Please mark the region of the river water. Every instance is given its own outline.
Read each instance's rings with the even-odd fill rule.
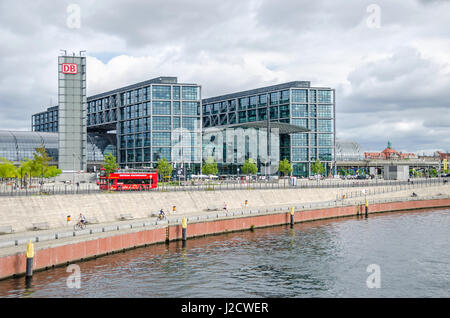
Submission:
[[[296,224],[292,230],[288,225],[188,240],[186,247],[182,247],[181,242],[174,242],[169,245],[160,244],[111,255],[80,263],[80,288],[69,288],[67,282],[74,282],[65,266],[41,272],[35,272],[31,284],[26,286],[24,277],[0,281],[0,297],[230,297],[450,297],[450,209],[370,215],[368,219],[356,217]],[[374,286],[380,288],[368,288],[367,280]]]

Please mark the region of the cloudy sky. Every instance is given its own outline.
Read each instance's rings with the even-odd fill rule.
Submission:
[[[296,80],[309,80],[312,85],[336,88],[337,114],[337,138],[359,142],[365,151],[378,151],[384,149],[389,139],[396,150],[431,153],[438,149],[450,151],[450,0],[317,0],[313,1],[293,0],[158,0],[58,1],[0,0],[0,129],[31,130],[31,114],[41,111],[57,102],[57,57],[62,49],[72,52],[87,51],[88,96],[125,85],[160,76],[177,76],[179,81],[200,84],[204,98],[226,93]]]

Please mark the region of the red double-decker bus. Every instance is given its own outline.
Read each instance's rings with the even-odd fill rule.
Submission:
[[[103,167],[100,169],[99,182],[99,186],[101,190],[113,190],[117,191],[136,190],[140,190],[140,191],[152,189],[157,187],[157,171],[147,172],[124,172],[110,173],[108,177],[104,168]]]

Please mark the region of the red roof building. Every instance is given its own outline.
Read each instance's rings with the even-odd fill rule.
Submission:
[[[388,146],[381,152],[365,152],[365,159],[370,159],[389,160],[393,160],[412,159],[416,159],[418,158],[417,154],[411,153],[405,153],[399,152],[391,148],[391,146],[390,142],[388,142]]]

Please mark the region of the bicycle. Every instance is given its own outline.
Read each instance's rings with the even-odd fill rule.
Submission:
[[[86,228],[87,221],[86,223],[86,221],[84,222],[78,221],[74,226],[74,230],[82,230]]]
[[[166,220],[166,216],[164,212],[161,213],[157,216],[158,220]]]

